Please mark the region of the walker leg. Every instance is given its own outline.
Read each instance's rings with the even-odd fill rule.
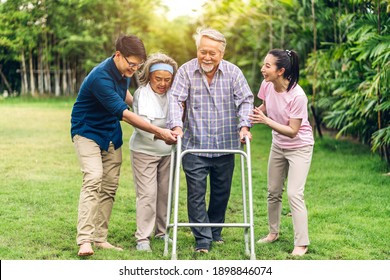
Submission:
[[[169,240],[169,226],[166,230],[165,237],[165,243],[163,256],[168,256],[168,252]]]
[[[248,187],[249,209],[249,219],[250,229],[249,227],[250,233],[250,238],[251,256],[251,260],[255,260],[256,258],[255,254],[254,239],[254,229],[253,208],[253,203],[252,184],[251,161],[250,146],[250,142],[248,137],[246,135],[246,139],[247,157]]]
[[[177,242],[178,219],[179,195],[180,177],[181,155],[181,141],[179,136],[178,138],[178,142],[177,146],[176,159],[175,173],[175,177],[174,184],[175,182],[174,195],[174,213],[173,230],[172,251],[172,257],[171,255],[172,260],[176,260],[177,258],[176,254]]]
[[[246,204],[247,199],[246,196],[246,190],[245,171],[245,167],[244,156],[242,155],[240,156],[241,174],[242,189],[242,193],[243,213],[243,217],[245,225],[247,222],[247,216],[248,216]],[[246,227],[244,230],[245,251],[245,252],[248,257],[249,255],[249,249],[248,230]]]
[[[253,205],[252,194],[252,182],[251,167],[250,146],[250,142],[248,136],[245,136],[247,154],[240,150],[223,150],[227,153],[241,153],[241,159],[242,187],[243,198],[244,226],[245,254],[250,257],[251,260],[256,260],[254,241]],[[194,149],[181,152],[181,138],[178,137],[176,154],[174,158],[176,159],[175,174],[170,176],[175,178],[174,187],[172,182],[170,182],[170,192],[169,190],[170,199],[168,200],[169,210],[172,208],[172,199],[174,199],[173,220],[173,226],[167,220],[166,245],[164,252],[164,256],[168,255],[169,227],[173,227],[173,234],[171,260],[177,260],[177,233],[179,224],[178,221],[179,194],[180,176],[180,166],[183,154],[193,152],[197,153],[202,152],[218,153],[222,150],[200,150]],[[247,166],[248,192],[248,198],[246,193],[245,178],[246,180],[244,157],[247,161],[246,168]],[[249,205],[249,224],[248,221],[248,210],[246,205],[247,201]],[[170,211],[167,215],[170,221]],[[187,226],[187,224],[180,224],[180,226]],[[230,224],[225,226],[231,226]]]
[[[168,256],[169,236],[169,227],[171,215],[172,201],[172,195],[174,176],[175,157],[175,153],[174,149],[172,149],[171,154],[170,173],[169,181],[168,196],[167,208],[166,227],[164,251],[164,256]]]
[[[245,252],[246,256],[250,256],[250,252],[249,247],[248,229],[246,227],[244,231],[245,248]]]

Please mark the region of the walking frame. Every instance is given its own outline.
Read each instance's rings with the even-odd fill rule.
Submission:
[[[172,248],[171,259],[173,260],[177,260],[177,233],[178,227],[240,227],[244,228],[245,253],[252,260],[256,259],[254,247],[254,231],[253,212],[252,189],[251,161],[250,148],[250,139],[245,135],[246,153],[243,147],[239,150],[198,149],[189,149],[182,152],[181,149],[181,137],[178,136],[176,148],[172,147],[168,195],[166,228],[165,241],[164,256],[168,256],[169,232],[170,228],[173,228]],[[178,214],[180,177],[181,163],[183,156],[188,153],[217,153],[238,154],[240,155],[243,204],[243,223],[186,223],[178,222]],[[173,223],[171,223],[172,199],[174,197],[173,219]],[[246,195],[246,178],[248,182],[248,198]],[[245,177],[245,158],[246,160],[247,173]],[[249,204],[249,214],[247,210],[247,199]]]

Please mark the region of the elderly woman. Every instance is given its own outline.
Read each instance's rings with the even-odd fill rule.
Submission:
[[[154,239],[163,239],[165,234],[168,192],[170,161],[171,146],[160,140],[156,139],[154,135],[136,128],[129,141],[131,153],[131,158],[136,195],[136,212],[137,230],[135,234],[137,241],[137,250],[151,252],[150,239],[154,229]],[[133,105],[133,111],[144,119],[152,124],[162,128],[166,128],[166,123],[168,104],[167,92],[171,85],[178,66],[176,62],[170,57],[161,53],[157,53],[149,56],[139,77],[141,86],[134,92]]]

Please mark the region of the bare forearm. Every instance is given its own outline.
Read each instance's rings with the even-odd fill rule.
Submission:
[[[127,105],[131,107],[133,104],[133,98],[132,94],[128,91],[127,90],[126,97],[125,101]]]
[[[269,118],[267,118],[267,120],[265,124],[267,125],[275,131],[279,133],[288,137],[293,138],[297,135],[298,130],[295,129],[288,125],[283,125],[276,122]]]
[[[142,130],[156,135],[160,133],[161,128],[160,128],[149,123],[136,114],[126,109],[123,113],[123,118],[122,120],[131,125],[137,128]]]
[[[123,115],[122,120],[137,128],[153,134],[155,135],[155,138],[163,140],[166,144],[170,145],[176,143],[177,139],[176,140],[177,133],[172,131],[168,129],[164,129],[149,123],[136,114],[126,109],[126,110],[123,111]]]
[[[253,125],[259,123],[264,124],[268,126],[277,132],[288,137],[292,138],[296,137],[297,134],[300,128],[302,120],[300,119],[290,119],[288,125],[284,125],[277,122],[266,116],[264,112],[265,108],[265,106],[261,105],[253,110],[254,113],[249,115],[249,118]]]

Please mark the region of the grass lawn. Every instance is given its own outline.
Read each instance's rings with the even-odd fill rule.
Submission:
[[[77,207],[82,176],[70,136],[70,114],[74,100],[70,99],[53,100],[49,99],[32,100],[9,99],[0,101],[0,260],[78,260],[76,240]],[[312,165],[306,186],[305,197],[309,214],[309,231],[311,242],[309,253],[302,258],[306,260],[390,260],[390,176],[385,176],[389,168],[376,154],[372,154],[367,146],[338,140],[326,136],[322,139],[316,139]],[[113,210],[109,233],[109,241],[125,248],[123,252],[97,250],[90,260],[169,260],[171,256],[163,257],[164,242],[152,240],[153,253],[137,252],[135,248],[135,194],[129,156],[128,142],[133,128],[123,122],[124,139],[123,156],[120,184]],[[272,131],[258,124],[253,130],[253,140],[251,144],[255,233],[256,240],[267,233],[266,190],[266,170]],[[223,233],[226,244],[215,246],[208,255],[193,254],[194,241],[189,228],[179,228],[177,253],[180,260],[247,260],[244,250],[243,228],[224,228]],[[290,255],[293,248],[293,229],[287,201],[285,195],[280,240],[272,244],[255,244],[257,260],[282,260],[293,259]],[[227,212],[227,222],[242,222],[242,207],[240,187],[240,173],[236,172],[232,193]],[[186,222],[185,181],[183,179],[180,203],[180,221]]]

